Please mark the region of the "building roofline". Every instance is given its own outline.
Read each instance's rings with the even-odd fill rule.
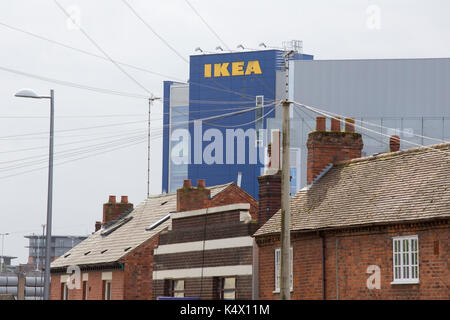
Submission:
[[[408,224],[429,223],[437,221],[450,221],[450,214],[445,216],[425,218],[419,218],[407,219],[395,221],[386,221],[370,223],[350,224],[351,225],[340,226],[332,227],[334,226],[326,227],[315,228],[301,229],[291,229],[290,232],[293,233],[304,233],[333,231],[353,229],[363,228],[384,226],[395,225]],[[280,235],[280,232],[267,232],[269,233],[256,234],[256,233],[252,236],[255,238],[260,238],[272,236]]]
[[[440,151],[438,150],[446,149],[450,148],[450,142],[445,142],[447,143],[436,144],[428,146],[424,146],[411,148],[394,152],[390,152],[358,158],[348,160],[340,161],[333,164],[336,166],[363,163],[370,161],[395,157],[402,155],[423,152],[430,152],[433,150]]]

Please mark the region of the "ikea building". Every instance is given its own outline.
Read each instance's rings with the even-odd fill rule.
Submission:
[[[310,106],[332,113],[355,118],[356,130],[362,133],[364,143],[363,156],[389,151],[389,135],[397,134],[402,138],[401,149],[421,145],[428,145],[450,140],[450,58],[424,59],[338,60],[314,60],[312,55],[297,53],[290,57],[288,78],[285,73],[284,50],[262,50],[254,51],[194,55],[190,57],[190,74],[188,83],[164,81],[163,187],[164,192],[173,192],[182,185],[184,179],[205,179],[208,186],[235,181],[250,194],[257,198],[258,192],[257,177],[262,174],[267,160],[266,150],[271,138],[270,132],[275,129],[281,130],[281,107],[275,102],[286,98],[286,80],[289,84],[289,99]],[[291,106],[291,148],[290,152],[291,172],[291,194],[298,192],[306,183],[306,142],[308,133],[314,129],[316,114],[301,107]]]

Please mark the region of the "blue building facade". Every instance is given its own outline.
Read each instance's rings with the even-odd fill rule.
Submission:
[[[163,178],[162,185],[163,191],[172,192],[181,186],[184,179],[205,179],[208,186],[234,181],[239,183],[243,189],[256,198],[258,194],[257,178],[264,168],[267,139],[267,119],[275,117],[275,100],[280,99],[281,94],[279,84],[284,81],[284,50],[264,50],[258,51],[198,55],[190,56],[190,73],[188,83],[164,82],[164,125],[163,148]],[[312,55],[296,54],[293,59],[313,60]]]

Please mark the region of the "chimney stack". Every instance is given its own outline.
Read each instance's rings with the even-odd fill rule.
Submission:
[[[95,224],[95,232],[96,232],[101,229],[102,223],[101,221],[96,221]]]
[[[280,158],[281,151],[280,140],[280,131],[275,129],[272,133],[272,144],[268,147],[269,162],[268,169],[264,175],[258,177],[259,188],[258,197],[259,197],[258,204],[258,225],[261,226],[271,218],[281,207],[281,192],[282,186],[281,181]]]
[[[392,135],[390,138],[390,152],[396,152],[400,150],[400,137],[397,135]]]
[[[116,196],[112,195],[109,196],[109,201],[103,205],[103,217],[102,224],[103,226],[116,219],[125,212],[133,209],[133,204],[128,202],[128,196],[123,196],[121,197],[121,201],[120,203],[116,202]],[[97,228],[97,223],[96,225],[96,230]]]
[[[197,180],[197,187],[191,187],[191,180],[184,180],[183,187],[177,190],[177,212],[187,211],[201,209],[206,208],[209,200],[210,200],[210,189],[206,188],[205,180]]]
[[[308,151],[307,170],[307,184],[311,184],[314,180],[329,164],[337,162],[361,157],[363,145],[361,134],[354,132],[354,118],[345,118],[345,131],[341,131],[341,123],[340,119],[331,119],[331,131],[326,131],[325,117],[317,117],[316,122],[316,130],[309,133],[307,144]]]

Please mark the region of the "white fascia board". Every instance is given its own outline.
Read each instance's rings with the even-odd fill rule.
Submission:
[[[194,278],[207,277],[212,277],[221,276],[219,277],[233,276],[252,275],[253,265],[235,265],[233,266],[208,267],[202,268],[195,268],[177,269],[167,270],[153,271],[153,280],[176,279]]]
[[[171,213],[171,219],[177,219],[190,217],[208,214],[231,211],[249,210],[250,208],[250,204],[248,203],[240,203],[238,204],[234,204],[209,208],[188,211],[178,212]]]
[[[253,246],[254,239],[248,235],[243,237],[226,238],[211,240],[190,242],[178,243],[173,244],[161,245],[154,249],[154,255],[169,254],[185,252],[189,252],[206,250],[210,250],[231,248],[248,247]]]

